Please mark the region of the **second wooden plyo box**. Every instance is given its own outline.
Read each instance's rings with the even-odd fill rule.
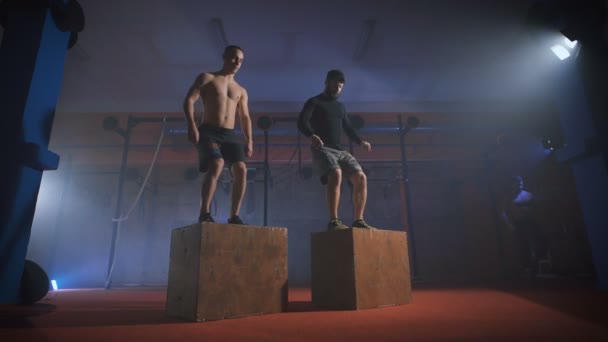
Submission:
[[[312,277],[311,281],[312,299],[314,305],[325,308],[343,310],[367,309],[386,306],[406,304],[411,302],[411,282],[407,238],[406,233],[401,231],[384,230],[376,229],[351,228],[342,230],[314,233],[311,237],[311,269]]]

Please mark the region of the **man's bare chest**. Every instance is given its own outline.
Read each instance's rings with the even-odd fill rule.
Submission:
[[[239,101],[242,94],[241,88],[235,84],[230,84],[226,82],[213,82],[213,81],[204,85],[201,89],[201,96],[205,99],[229,99],[235,101]]]

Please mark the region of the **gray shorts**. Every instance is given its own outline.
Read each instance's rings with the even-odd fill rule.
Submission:
[[[319,149],[311,148],[313,163],[320,176],[320,180],[323,185],[327,184],[327,179],[329,171],[336,169],[342,169],[346,176],[348,176],[363,170],[358,162],[349,152],[324,146]]]

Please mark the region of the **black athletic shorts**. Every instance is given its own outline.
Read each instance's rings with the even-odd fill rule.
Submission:
[[[207,124],[202,124],[199,128],[199,141],[197,145],[199,160],[199,171],[204,173],[208,171],[210,161],[214,159],[224,159],[226,165],[229,169],[233,163],[245,161],[244,145],[242,143],[240,137],[236,135],[234,130],[215,126]]]

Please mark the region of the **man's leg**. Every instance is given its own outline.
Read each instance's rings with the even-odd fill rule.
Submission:
[[[320,180],[322,184],[327,186],[326,191],[326,198],[329,212],[330,220],[327,226],[328,230],[346,229],[349,228],[340,221],[338,217],[338,211],[340,196],[341,195],[340,190],[342,179],[342,171],[338,162],[338,151],[326,147],[318,149],[311,149],[314,165],[321,176]]]
[[[353,191],[352,198],[354,210],[354,221],[363,220],[366,203],[367,195],[367,178],[363,171],[359,171],[349,176],[349,178],[353,186]]]
[[[342,172],[341,169],[333,169],[328,172],[328,182],[326,191],[327,191],[326,195],[330,218],[332,220],[338,219],[338,210],[341,191]]]
[[[345,170],[349,176],[349,179],[353,186],[353,193],[352,197],[354,210],[353,214],[354,218],[354,221],[352,225],[353,228],[360,228],[375,229],[364,221],[364,213],[366,205],[367,195],[367,178],[360,165],[356,159],[348,152],[343,152],[340,158],[340,164]]]
[[[328,224],[328,230],[348,229],[349,227],[343,224],[338,217],[338,210],[341,192],[342,173],[342,169],[336,168],[338,169],[331,169],[327,174],[327,184],[326,195],[330,218],[330,222]]]
[[[246,189],[247,175],[247,170],[245,162],[237,162],[232,165],[231,169],[233,180],[232,186],[231,201],[231,213],[230,218],[238,216],[242,203]]]
[[[224,160],[219,158],[214,158],[209,163],[207,174],[206,172],[202,185],[201,192],[201,204],[200,217],[209,216],[210,212],[210,207],[211,201],[214,195],[216,190],[217,182],[220,176],[223,169],[224,164]]]

